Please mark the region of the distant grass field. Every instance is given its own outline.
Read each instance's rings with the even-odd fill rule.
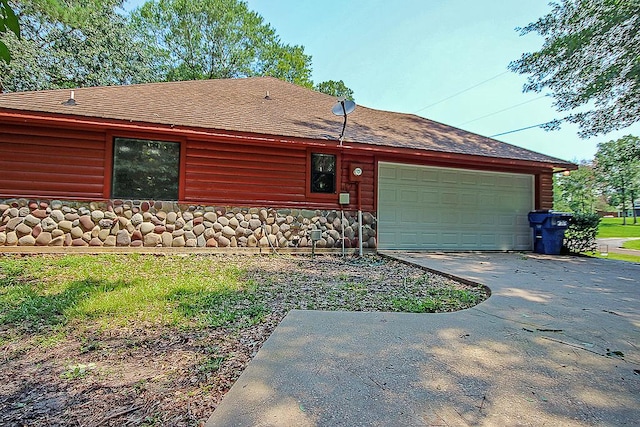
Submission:
[[[640,250],[640,240],[630,240],[628,241],[623,243],[623,248],[628,249]]]
[[[623,225],[623,218],[603,218],[599,225],[597,237],[600,238],[614,238],[618,237],[622,238],[631,237],[640,237],[640,219],[637,224],[633,225],[633,218],[626,218],[627,225]]]

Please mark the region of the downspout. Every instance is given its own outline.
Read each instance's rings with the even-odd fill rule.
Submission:
[[[363,245],[362,238],[363,234],[362,217],[362,208],[361,195],[360,182],[356,182],[358,210],[358,234],[359,252],[359,256],[362,257],[363,255]]]
[[[345,255],[345,235],[344,216],[344,209],[345,208],[341,207],[341,231],[342,239],[341,237],[342,243],[342,256],[344,259]]]

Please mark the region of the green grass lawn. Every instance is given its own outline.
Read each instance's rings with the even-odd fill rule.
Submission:
[[[640,238],[640,222],[634,226],[633,222],[633,218],[626,218],[626,225],[623,225],[622,218],[602,218],[598,228],[597,238]],[[588,251],[585,255],[594,257],[640,263],[640,256],[621,254],[609,252],[607,256],[603,256],[598,252],[592,253]],[[624,242],[623,247],[629,249],[636,249],[640,250],[640,240]]]
[[[283,263],[279,273],[256,273],[256,259],[207,256],[162,256],[131,254],[105,254],[101,255],[35,256],[24,257],[10,256],[0,257],[0,325],[18,325],[21,329],[34,330],[89,320],[107,326],[126,325],[131,322],[143,322],[181,327],[214,327],[243,326],[259,323],[278,301],[287,301],[287,307],[338,310],[370,310],[427,312],[456,310],[478,304],[481,294],[461,289],[429,288],[430,277],[423,274],[415,280],[415,290],[410,285],[412,279],[406,278],[403,286],[388,286],[383,288],[363,277],[357,284],[357,291],[343,284],[345,274],[323,272],[317,277],[309,277],[300,266],[313,263],[304,257],[272,259],[271,264]],[[309,289],[301,293],[301,283]],[[317,290],[307,282],[316,283]],[[282,273],[286,276],[274,282]]]
[[[597,238],[615,238],[640,237],[640,221],[634,225],[633,222],[633,218],[626,218],[627,225],[623,225],[622,218],[602,218],[598,228]]]
[[[636,240],[630,240],[628,241],[623,243],[623,248],[629,249],[640,250],[640,239]]]
[[[584,254],[591,257],[594,257],[604,259],[609,259],[623,261],[636,263],[640,263],[640,256],[629,255],[609,252],[607,256],[603,256],[597,252],[593,253],[589,252]]]
[[[215,258],[173,257],[142,256],[137,254],[125,255],[106,254],[97,256],[85,255],[75,255],[60,257],[35,256],[22,258],[10,257],[0,258],[0,324],[18,324],[25,329],[40,329],[47,326],[63,325],[74,320],[92,320],[111,325],[126,325],[130,320],[175,325],[185,325],[203,317],[207,317],[208,323],[217,324],[223,317],[229,319],[230,313],[225,310],[225,305],[249,292],[250,285],[240,279],[241,270],[235,264],[227,265]],[[214,309],[208,311],[209,316],[201,316],[189,308],[196,300],[212,300],[217,298],[225,299],[224,303],[216,304],[212,301]]]

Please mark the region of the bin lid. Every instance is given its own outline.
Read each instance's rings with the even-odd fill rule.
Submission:
[[[551,217],[551,211],[545,210],[546,211],[539,210],[541,211],[533,211],[528,213],[528,218],[530,223],[535,224],[543,223],[545,220]]]
[[[529,212],[528,217],[530,225],[535,224],[541,224],[552,218],[561,220],[565,219],[567,220],[573,216],[573,214],[564,212],[558,212],[550,210],[538,210]]]
[[[550,216],[558,218],[570,218],[574,215],[572,213],[562,212],[550,211]]]

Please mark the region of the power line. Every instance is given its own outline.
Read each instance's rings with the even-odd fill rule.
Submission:
[[[463,123],[457,126],[458,127],[489,117],[518,107],[537,100],[546,97],[546,95],[541,95],[539,97],[519,103],[503,109],[476,118]]]
[[[541,123],[539,124],[525,127],[513,130],[489,136],[489,138],[493,138],[495,137],[518,132],[525,130],[532,129],[530,128],[542,127],[546,125],[548,125],[558,122],[556,121],[552,121],[550,122]]]
[[[466,92],[477,87],[495,79],[501,76],[510,72],[509,70],[508,70],[501,73],[481,82],[467,88],[452,95],[442,99],[434,103],[420,109],[416,110],[413,114],[415,114],[419,112],[432,107]]]

